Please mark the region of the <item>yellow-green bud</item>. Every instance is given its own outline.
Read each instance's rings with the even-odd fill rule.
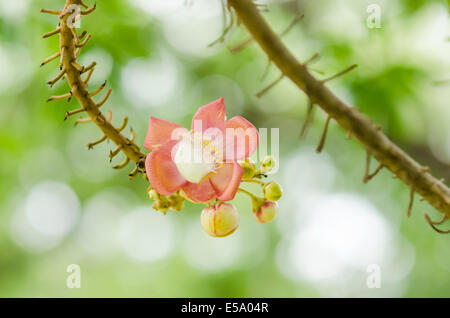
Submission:
[[[169,203],[170,201],[170,206],[173,210],[177,211],[181,211],[184,209],[184,205],[185,199],[181,196],[178,194],[172,194],[168,197]]]
[[[278,183],[274,182],[270,182],[266,184],[263,189],[264,195],[265,198],[271,201],[277,201],[281,198],[282,194],[282,189],[280,185]]]
[[[216,203],[215,205],[209,206],[203,209],[201,216],[201,225],[205,232],[214,237],[223,237],[227,236],[231,234],[236,230],[239,225],[240,218],[238,213],[236,209],[233,205],[226,203]]]
[[[244,161],[240,162],[240,164],[243,169],[243,174],[242,179],[252,179],[255,173],[256,169],[256,164],[248,159],[247,159]]]
[[[270,156],[265,156],[267,157],[264,157],[261,163],[261,167],[260,168],[262,173],[268,173],[274,169],[276,165],[276,161],[274,157]]]
[[[259,210],[254,213],[254,215],[258,222],[263,223],[267,223],[273,220],[275,217],[277,213],[278,209],[278,204],[275,202],[269,201],[267,200],[259,209]]]
[[[147,193],[149,194],[149,198],[152,200],[156,200],[155,201],[159,200],[159,194],[155,191],[157,190],[152,189]]]
[[[152,208],[155,210],[159,211],[164,214],[165,214],[168,212],[170,205],[170,204],[168,200],[157,200],[159,201],[155,201],[152,205]]]

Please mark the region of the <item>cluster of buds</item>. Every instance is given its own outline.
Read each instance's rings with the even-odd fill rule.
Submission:
[[[261,185],[264,197],[259,197],[243,189],[238,190],[250,196],[252,203],[252,211],[257,221],[264,224],[273,220],[278,212],[278,206],[277,201],[282,197],[282,190],[280,185],[273,181],[266,183],[260,180],[273,170],[276,163],[274,157],[268,156],[263,159],[259,169],[257,169],[256,164],[249,159],[239,162],[244,171],[243,175],[242,182],[253,182]],[[233,233],[237,228],[239,224],[239,215],[236,208],[229,203],[217,202],[203,209],[201,216],[201,224],[203,229],[210,235],[214,237],[224,237]]]
[[[157,193],[151,186],[148,190],[149,198],[154,201],[152,205],[153,209],[162,213],[165,214],[171,209],[178,212],[183,210],[184,206],[185,198],[178,192],[172,194],[168,196],[164,196]]]

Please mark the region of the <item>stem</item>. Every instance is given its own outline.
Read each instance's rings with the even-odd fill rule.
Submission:
[[[264,186],[264,182],[258,180],[250,179],[243,179],[240,181],[245,182],[256,183],[262,185],[260,186]]]
[[[351,107],[341,100],[326,87],[323,82],[319,81],[311,75],[306,65],[300,63],[282,43],[278,36],[272,31],[258,11],[252,0],[228,0],[228,4],[234,9],[240,22],[244,24],[254,39],[260,46],[270,59],[279,69],[283,74],[294,82],[296,86],[306,93],[313,102],[318,105],[342,127],[358,140],[378,161],[391,171],[400,179],[415,190],[439,211],[450,217],[450,189],[442,182],[423,169],[423,167],[395,144],[385,135],[376,128],[366,116],[361,114],[356,108]]]
[[[119,132],[106,118],[99,109],[98,106],[89,94],[86,83],[81,78],[81,72],[73,65],[76,65],[76,45],[74,35],[66,22],[70,15],[66,14],[60,17],[60,46],[62,54],[62,59],[63,65],[66,71],[66,76],[73,95],[90,117],[92,122],[96,124],[108,139],[114,142],[129,159],[136,163],[145,156],[140,150],[138,146]],[[64,11],[71,5],[80,5],[80,0],[66,0]]]

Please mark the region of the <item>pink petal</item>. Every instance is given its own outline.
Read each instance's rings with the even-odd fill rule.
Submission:
[[[195,203],[201,203],[208,202],[214,199],[216,194],[209,181],[209,179],[206,179],[197,184],[195,183],[187,182],[184,186],[183,184],[182,190],[188,198],[190,200]]]
[[[219,200],[224,201],[228,201],[233,199],[236,193],[241,181],[243,170],[241,166],[236,162],[230,163],[224,163],[222,168],[220,168],[218,172],[210,178],[210,182],[216,193]]]
[[[257,149],[259,141],[259,135],[258,131],[253,124],[244,118],[240,116],[236,116],[227,121],[226,126],[226,132],[225,149],[224,149],[226,161],[233,161],[240,160],[244,159],[248,157]]]
[[[201,107],[197,111],[192,120],[191,129],[197,132],[203,132],[208,129],[214,129],[218,130],[222,133],[224,131],[226,124],[225,120],[226,116],[225,104],[224,103],[224,97],[219,99]]]
[[[170,140],[174,140],[178,139],[176,135],[177,132],[182,132],[183,130],[187,132],[187,130],[181,126],[175,123],[153,117],[150,117],[149,122],[149,126],[147,134],[144,143],[144,147],[148,149],[148,150],[152,150],[159,147]],[[181,129],[178,131],[173,132],[176,129]],[[171,134],[174,133],[174,136]]]
[[[172,159],[171,153],[172,149],[179,141],[169,141],[162,146],[152,151],[146,158],[146,172],[149,180],[154,189],[159,193],[163,195],[168,195],[176,191],[184,185],[187,181],[181,175]]]

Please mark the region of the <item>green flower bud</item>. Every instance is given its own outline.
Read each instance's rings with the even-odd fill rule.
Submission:
[[[239,162],[239,163],[243,169],[243,174],[242,179],[252,179],[256,171],[256,164],[248,159],[247,159],[244,161]]]
[[[170,204],[168,200],[166,199],[164,200],[160,200],[156,201],[152,204],[152,208],[155,210],[159,211],[164,214],[166,214],[168,211],[170,207]]]
[[[159,200],[159,194],[155,191],[157,190],[152,189],[147,193],[149,194],[149,198],[152,200],[156,201]]]
[[[265,156],[267,157],[264,157],[261,163],[261,167],[260,168],[262,173],[268,173],[274,169],[276,165],[276,161],[274,157],[270,156]]]
[[[277,201],[281,198],[282,194],[282,189],[280,185],[278,183],[274,182],[270,182],[266,184],[263,189],[264,195],[265,198],[271,201]]]
[[[226,203],[216,203],[215,205],[209,206],[204,209],[201,214],[201,225],[205,232],[214,237],[223,237],[227,236],[231,234],[236,230],[239,225],[240,218],[238,213],[236,209],[233,205]]]
[[[273,220],[275,217],[278,211],[278,205],[276,202],[268,201],[268,200],[261,206],[260,206],[259,210],[254,213],[254,215],[258,222],[263,223],[267,223]]]
[[[184,204],[185,200],[181,195],[177,194],[171,194],[168,198],[170,205],[171,208],[176,211],[182,211],[184,208]]]

